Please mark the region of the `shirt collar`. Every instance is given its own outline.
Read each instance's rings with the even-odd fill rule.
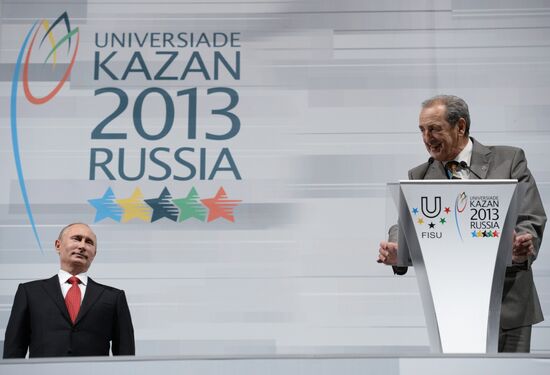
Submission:
[[[73,275],[68,272],[64,270],[60,269],[58,273],[58,275],[59,281],[61,285],[65,284],[68,280]],[[80,280],[81,284],[86,285],[87,285],[88,278],[87,273],[81,273],[77,275],[74,275]]]
[[[459,163],[463,161],[467,163],[468,167],[470,165],[473,147],[473,143],[471,139],[469,137],[467,145],[462,149],[462,151],[453,159]],[[447,162],[443,162],[444,166],[448,161],[445,161]]]

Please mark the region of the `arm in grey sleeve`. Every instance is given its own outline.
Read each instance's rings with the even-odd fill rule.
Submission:
[[[523,150],[519,149],[515,155],[512,164],[511,177],[526,185],[526,190],[525,195],[520,206],[518,218],[515,230],[518,234],[523,233],[529,233],[533,235],[533,242],[535,249],[535,255],[531,256],[530,263],[536,259],[540,247],[547,218],[545,212],[539,192],[534,178],[528,168],[526,159]]]

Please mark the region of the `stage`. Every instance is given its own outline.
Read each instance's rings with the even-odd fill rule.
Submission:
[[[550,355],[519,354],[513,355],[500,355],[401,355],[363,355],[351,356],[347,355],[297,356],[282,355],[278,356],[203,356],[137,357],[81,358],[13,360],[0,361],[0,374],[5,375],[12,375],[76,373],[80,375],[97,374],[137,375],[146,374],[178,375],[182,374],[205,375],[222,374],[255,375],[261,374],[278,375],[296,374],[305,375],[327,375],[331,374],[346,375],[382,374],[389,375],[422,374],[426,375],[443,373],[447,375],[480,374],[518,375],[516,374],[545,375],[550,371]]]

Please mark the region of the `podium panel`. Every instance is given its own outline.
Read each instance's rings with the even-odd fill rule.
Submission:
[[[432,351],[438,353],[496,353],[498,348],[498,335],[501,301],[506,265],[511,263],[512,238],[518,211],[518,203],[521,189],[516,180],[423,180],[419,181],[401,181],[399,193],[399,264],[406,265],[411,260],[416,272],[428,327]]]

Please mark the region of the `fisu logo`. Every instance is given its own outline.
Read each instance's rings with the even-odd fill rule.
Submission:
[[[430,207],[428,203],[428,197],[422,195],[421,200],[421,211],[424,216],[428,218],[435,218],[440,215],[441,211],[442,204],[441,203],[441,198],[440,196],[434,197],[434,203],[433,207]]]

